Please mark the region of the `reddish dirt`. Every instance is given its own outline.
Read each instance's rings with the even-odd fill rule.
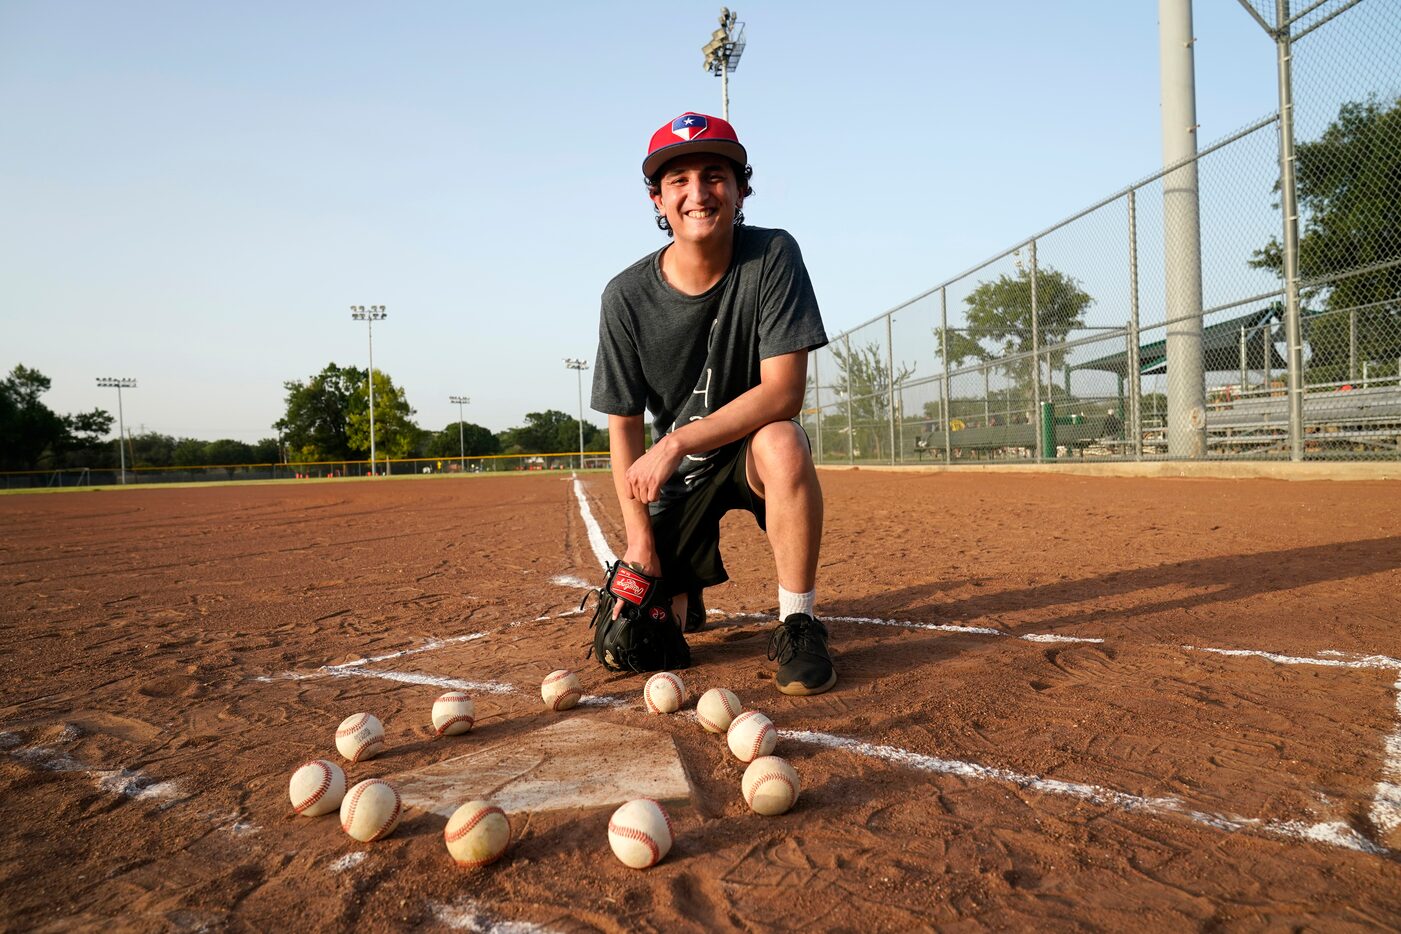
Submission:
[[[1110,479],[989,473],[822,472],[828,516],[818,613],[830,618],[841,681],[829,695],[791,699],[774,691],[765,644],[776,598],[767,543],[746,515],[725,519],[725,550],[733,581],[706,594],[721,616],[692,640],[697,664],[684,674],[691,694],[726,685],[785,729],[818,731],[933,758],[898,762],[786,737],[778,747],[803,776],[799,807],[776,819],[749,814],[738,793],[742,766],[690,719],[643,714],[640,677],[613,677],[582,657],[588,633],[578,586],[551,580],[599,576],[571,483],[557,475],[259,485],[0,497],[0,686],[0,929],[242,930],[441,927],[568,930],[1097,928],[1396,928],[1401,916],[1401,842],[1372,823],[1371,804],[1397,724],[1396,669],[1309,665],[1199,652],[1185,646],[1258,650],[1303,657],[1401,656],[1401,487],[1395,483]],[[673,737],[696,790],[693,805],[675,809],[678,843],[659,867],[640,873],[617,863],[606,846],[606,810],[518,816],[509,857],[483,871],[459,871],[445,854],[440,816],[412,814],[387,841],[355,844],[333,818],[293,817],[286,782],[300,761],[333,755],[334,725],[360,709],[385,720],[390,751],[348,769],[352,781],[402,772],[575,715],[660,730]],[[365,666],[369,670],[507,683],[515,693],[478,696],[479,725],[464,737],[433,741],[427,712],[441,688],[317,669],[476,631],[488,636]],[[627,702],[554,714],[542,710],[538,681],[554,667],[578,667],[587,692]],[[584,478],[594,515],[620,551],[618,512],[605,474]],[[1381,852],[1365,852],[1226,819],[1341,831]],[[1104,640],[1052,642],[861,622],[875,619]],[[1014,780],[1012,774],[1097,787],[1098,800]],[[1003,770],[972,777],[918,768],[936,758]],[[1144,799],[1174,800],[1179,814]]]

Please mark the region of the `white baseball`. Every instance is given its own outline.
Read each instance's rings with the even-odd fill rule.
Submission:
[[[582,696],[582,688],[577,675],[572,670],[562,669],[551,672],[542,682],[541,693],[545,706],[553,711],[560,711],[576,707]]]
[[[681,707],[686,698],[686,690],[682,679],[672,672],[658,672],[649,678],[644,687],[644,703],[649,713],[654,714],[673,713]]]
[[[627,866],[638,869],[650,868],[667,855],[673,843],[673,834],[669,816],[658,802],[645,798],[630,801],[618,808],[611,817],[608,828],[609,843],[616,857]]]
[[[343,770],[334,763],[321,758],[303,764],[293,773],[289,785],[289,794],[295,813],[305,816],[319,816],[332,812],[338,808],[346,792],[346,778]]]
[[[771,721],[763,714],[756,711],[747,711],[734,718],[727,732],[727,740],[730,750],[740,761],[748,763],[762,756],[767,756],[773,751],[777,738],[776,731]]]
[[[458,735],[470,731],[475,721],[475,710],[473,700],[463,691],[449,691],[438,697],[433,704],[432,713],[432,722],[437,736]]]
[[[336,747],[343,757],[352,762],[364,761],[376,755],[384,749],[384,733],[382,723],[371,713],[357,713],[343,720],[336,731]]]
[[[742,781],[742,790],[745,801],[755,813],[767,816],[779,815],[789,810],[796,802],[800,789],[800,782],[797,773],[787,761],[777,756],[762,756],[753,760],[746,769]]]
[[[739,699],[735,693],[725,688],[711,688],[702,694],[697,704],[697,721],[708,731],[714,733],[726,733],[733,719],[743,710]]]
[[[341,801],[340,812],[341,827],[351,837],[362,842],[374,842],[387,836],[398,826],[402,813],[402,802],[396,789],[383,779],[368,779],[352,787]]]
[[[511,827],[503,810],[489,801],[475,800],[462,805],[452,815],[445,828],[444,837],[448,851],[460,867],[475,868],[494,862],[504,853],[510,841]]]

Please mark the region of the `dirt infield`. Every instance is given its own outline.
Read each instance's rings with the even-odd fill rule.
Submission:
[[[985,928],[1393,928],[1401,924],[1401,484],[823,471],[828,521],[819,586],[819,613],[830,620],[841,679],[832,694],[790,699],[773,689],[765,648],[776,600],[767,546],[748,517],[726,518],[726,557],[733,581],[706,593],[713,624],[695,637],[690,693],[727,685],[785,731],[778,748],[803,777],[799,807],[776,819],[750,814],[738,794],[742,766],[691,718],[646,716],[638,677],[613,677],[582,658],[588,623],[576,608],[599,563],[578,496],[583,495],[606,543],[621,551],[619,516],[606,475],[331,482],[0,497],[0,685],[0,929],[258,929],[687,930]],[[413,812],[387,841],[358,845],[331,818],[294,817],[285,785],[300,761],[335,756],[331,736],[340,718],[365,709],[385,720],[390,751],[348,769],[352,781],[402,772],[574,717],[661,731],[674,739],[696,795],[674,813],[678,843],[662,864],[646,873],[624,868],[607,850],[605,809],[514,815],[516,838],[506,860],[473,873],[455,868],[442,846],[443,817]],[[480,722],[467,736],[433,740],[427,710],[449,680],[474,684]],[[556,667],[578,667],[591,703],[562,715],[543,710],[538,681]]]

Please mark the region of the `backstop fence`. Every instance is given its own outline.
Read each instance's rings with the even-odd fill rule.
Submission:
[[[370,472],[369,460],[187,466],[81,468],[0,472],[0,489],[37,489],[94,486],[261,480],[305,480],[368,477]],[[578,451],[563,453],[488,455],[484,456],[378,459],[375,466],[377,476],[453,476],[581,469],[589,470],[609,468],[609,452],[584,452],[582,458]]]
[[[946,463],[988,460],[1243,458],[1264,459],[1401,459],[1401,0],[1328,0],[1290,5],[1286,0],[1238,0],[1275,46],[1281,109],[859,326],[810,355],[803,420],[820,464]],[[1195,168],[1196,235],[1184,239],[1170,217],[1183,168]],[[1195,264],[1200,268],[1200,299],[1186,315],[1171,316],[1170,280]],[[1174,405],[1176,380],[1194,381],[1198,406]],[[1190,455],[1171,447],[1170,434],[1186,429],[1201,440]]]

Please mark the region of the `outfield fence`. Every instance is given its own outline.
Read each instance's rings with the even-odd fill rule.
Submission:
[[[328,480],[371,476],[369,459],[357,461],[333,461],[195,466],[127,467],[124,474],[120,467],[0,472],[0,489],[33,489],[120,485],[207,482]],[[581,457],[578,451],[565,453],[496,455],[444,458],[377,459],[378,476],[463,476],[571,470],[580,468]],[[583,470],[609,469],[609,454],[604,452],[584,452],[582,459]]]
[[[820,464],[1096,459],[1401,459],[1401,0],[1328,0],[1290,5],[1282,0],[1241,0],[1242,13],[1260,24],[1263,47],[1273,42],[1281,106],[1278,110],[847,332],[811,354],[803,419]],[[1199,296],[1184,316],[1173,296],[1185,270],[1199,270]],[[1182,237],[1180,211],[1186,170],[1194,235]],[[1297,216],[1297,263],[1291,253],[1290,213]],[[1190,452],[1173,442],[1185,432],[1196,441]],[[1183,384],[1201,403],[1181,406]]]

